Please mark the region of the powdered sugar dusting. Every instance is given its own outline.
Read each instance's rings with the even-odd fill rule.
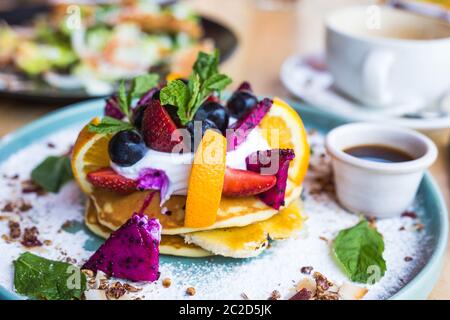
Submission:
[[[330,242],[340,230],[358,223],[359,217],[342,209],[335,202],[328,158],[324,154],[322,137],[318,134],[311,134],[310,141],[313,149],[311,169],[305,182],[304,201],[304,213],[307,217],[303,231],[297,239],[273,242],[270,248],[260,256],[252,259],[236,260],[220,257],[193,259],[174,257],[161,257],[160,280],[150,284],[138,283],[132,284],[144,288],[136,296],[151,299],[242,299],[243,293],[251,299],[268,299],[274,290],[280,291],[281,298],[287,299],[294,294],[296,284],[308,275],[301,274],[300,269],[305,266],[311,266],[339,286],[349,280],[337,266],[330,254]],[[71,128],[60,132],[17,153],[0,165],[0,209],[9,202],[21,200],[31,204],[32,208],[25,212],[0,212],[0,235],[9,234],[8,223],[11,219],[20,222],[21,227],[34,226],[38,227],[40,240],[51,240],[51,243],[32,249],[24,248],[19,241],[8,241],[0,238],[0,250],[2,254],[0,261],[0,285],[13,290],[13,271],[12,262],[22,251],[29,250],[48,258],[65,261],[68,257],[79,266],[93,253],[84,249],[87,241],[95,241],[95,236],[81,229],[75,232],[68,232],[61,229],[66,220],[82,224],[85,199],[74,183],[69,183],[57,194],[38,195],[34,193],[22,194],[21,181],[29,179],[30,171],[48,155],[64,154],[73,142],[78,132],[78,128]],[[378,283],[368,287],[369,291],[365,298],[371,299],[388,298],[412,278],[423,266],[430,255],[426,232],[417,230],[419,220],[408,217],[399,217],[394,219],[374,221],[385,240],[384,258],[387,262],[387,273]],[[171,286],[166,288],[161,284],[164,278],[171,278]],[[195,296],[186,295],[187,287],[195,287]],[[11,178],[18,173],[18,178]],[[48,147],[49,142],[55,146]]]

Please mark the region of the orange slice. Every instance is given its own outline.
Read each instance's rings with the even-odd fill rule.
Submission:
[[[166,77],[166,80],[167,82],[175,80],[184,78],[185,76],[183,74],[174,72],[169,73]]]
[[[74,146],[71,161],[71,165],[75,180],[76,180],[83,192],[88,194],[92,193],[93,188],[87,179],[87,173],[91,172],[100,168],[110,166],[110,161],[108,151],[108,145],[112,135],[106,134],[101,134],[90,132],[88,129],[88,125],[86,125],[79,134]],[[98,124],[101,120],[97,117],[92,120],[89,124]]]
[[[303,124],[302,120],[296,111],[285,102],[276,97],[273,100],[273,104],[268,114],[264,117],[259,126],[263,135],[266,139],[271,148],[289,148],[294,150],[295,154],[295,159],[291,161],[288,176],[296,184],[301,184],[305,176],[309,165],[310,149],[307,138],[307,133]]]
[[[186,204],[185,218],[184,222],[186,227],[196,228],[209,226],[215,223],[221,199],[225,172],[226,146],[226,138],[219,133],[212,130],[207,130],[204,135],[194,157],[194,161],[191,170],[188,186],[188,192]]]

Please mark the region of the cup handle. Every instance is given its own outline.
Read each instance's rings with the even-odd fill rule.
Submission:
[[[362,87],[363,93],[367,100],[371,102],[376,106],[384,106],[391,103],[392,97],[392,93],[391,93],[388,85],[390,72],[395,59],[392,52],[384,50],[374,50],[376,51],[369,52],[365,58],[362,70]]]

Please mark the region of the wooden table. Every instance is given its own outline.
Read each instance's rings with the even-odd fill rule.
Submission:
[[[196,7],[200,12],[223,22],[230,26],[237,34],[240,40],[240,46],[233,56],[223,67],[223,71],[231,75],[236,84],[244,79],[250,81],[258,93],[270,95],[288,96],[287,92],[282,86],[278,77],[280,66],[285,58],[294,53],[302,54],[320,51],[323,47],[324,37],[323,19],[326,14],[334,9],[348,4],[366,2],[355,0],[299,0],[292,7],[282,10],[270,11],[262,10],[258,4],[264,3],[264,0],[191,0],[192,5]],[[57,108],[57,105],[44,104],[22,103],[12,101],[0,100],[0,136],[5,134]],[[447,153],[443,140],[447,139],[441,134],[436,137],[440,145],[440,156],[431,171],[443,192],[448,206],[449,201],[448,166]],[[431,295],[430,299],[450,299],[450,250],[448,250],[444,268],[439,281]]]

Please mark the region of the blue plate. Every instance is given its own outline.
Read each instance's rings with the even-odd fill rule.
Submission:
[[[427,173],[422,181],[417,195],[419,208],[422,213],[421,220],[425,225],[425,229],[430,240],[426,244],[429,254],[425,258],[426,263],[421,267],[407,284],[391,297],[391,299],[426,299],[437,281],[442,267],[448,236],[448,213],[442,195],[434,179]],[[102,115],[104,100],[93,100],[72,105],[50,114],[26,126],[12,134],[5,136],[0,142],[0,162],[4,161],[9,157],[20,150],[54,132],[74,125],[87,123],[93,117]],[[348,119],[328,114],[324,112],[302,104],[291,102],[299,113],[308,128],[314,128],[324,133],[339,125],[346,123]],[[17,294],[0,287],[0,299],[22,299]],[[186,259],[186,263],[191,263],[192,259]]]

